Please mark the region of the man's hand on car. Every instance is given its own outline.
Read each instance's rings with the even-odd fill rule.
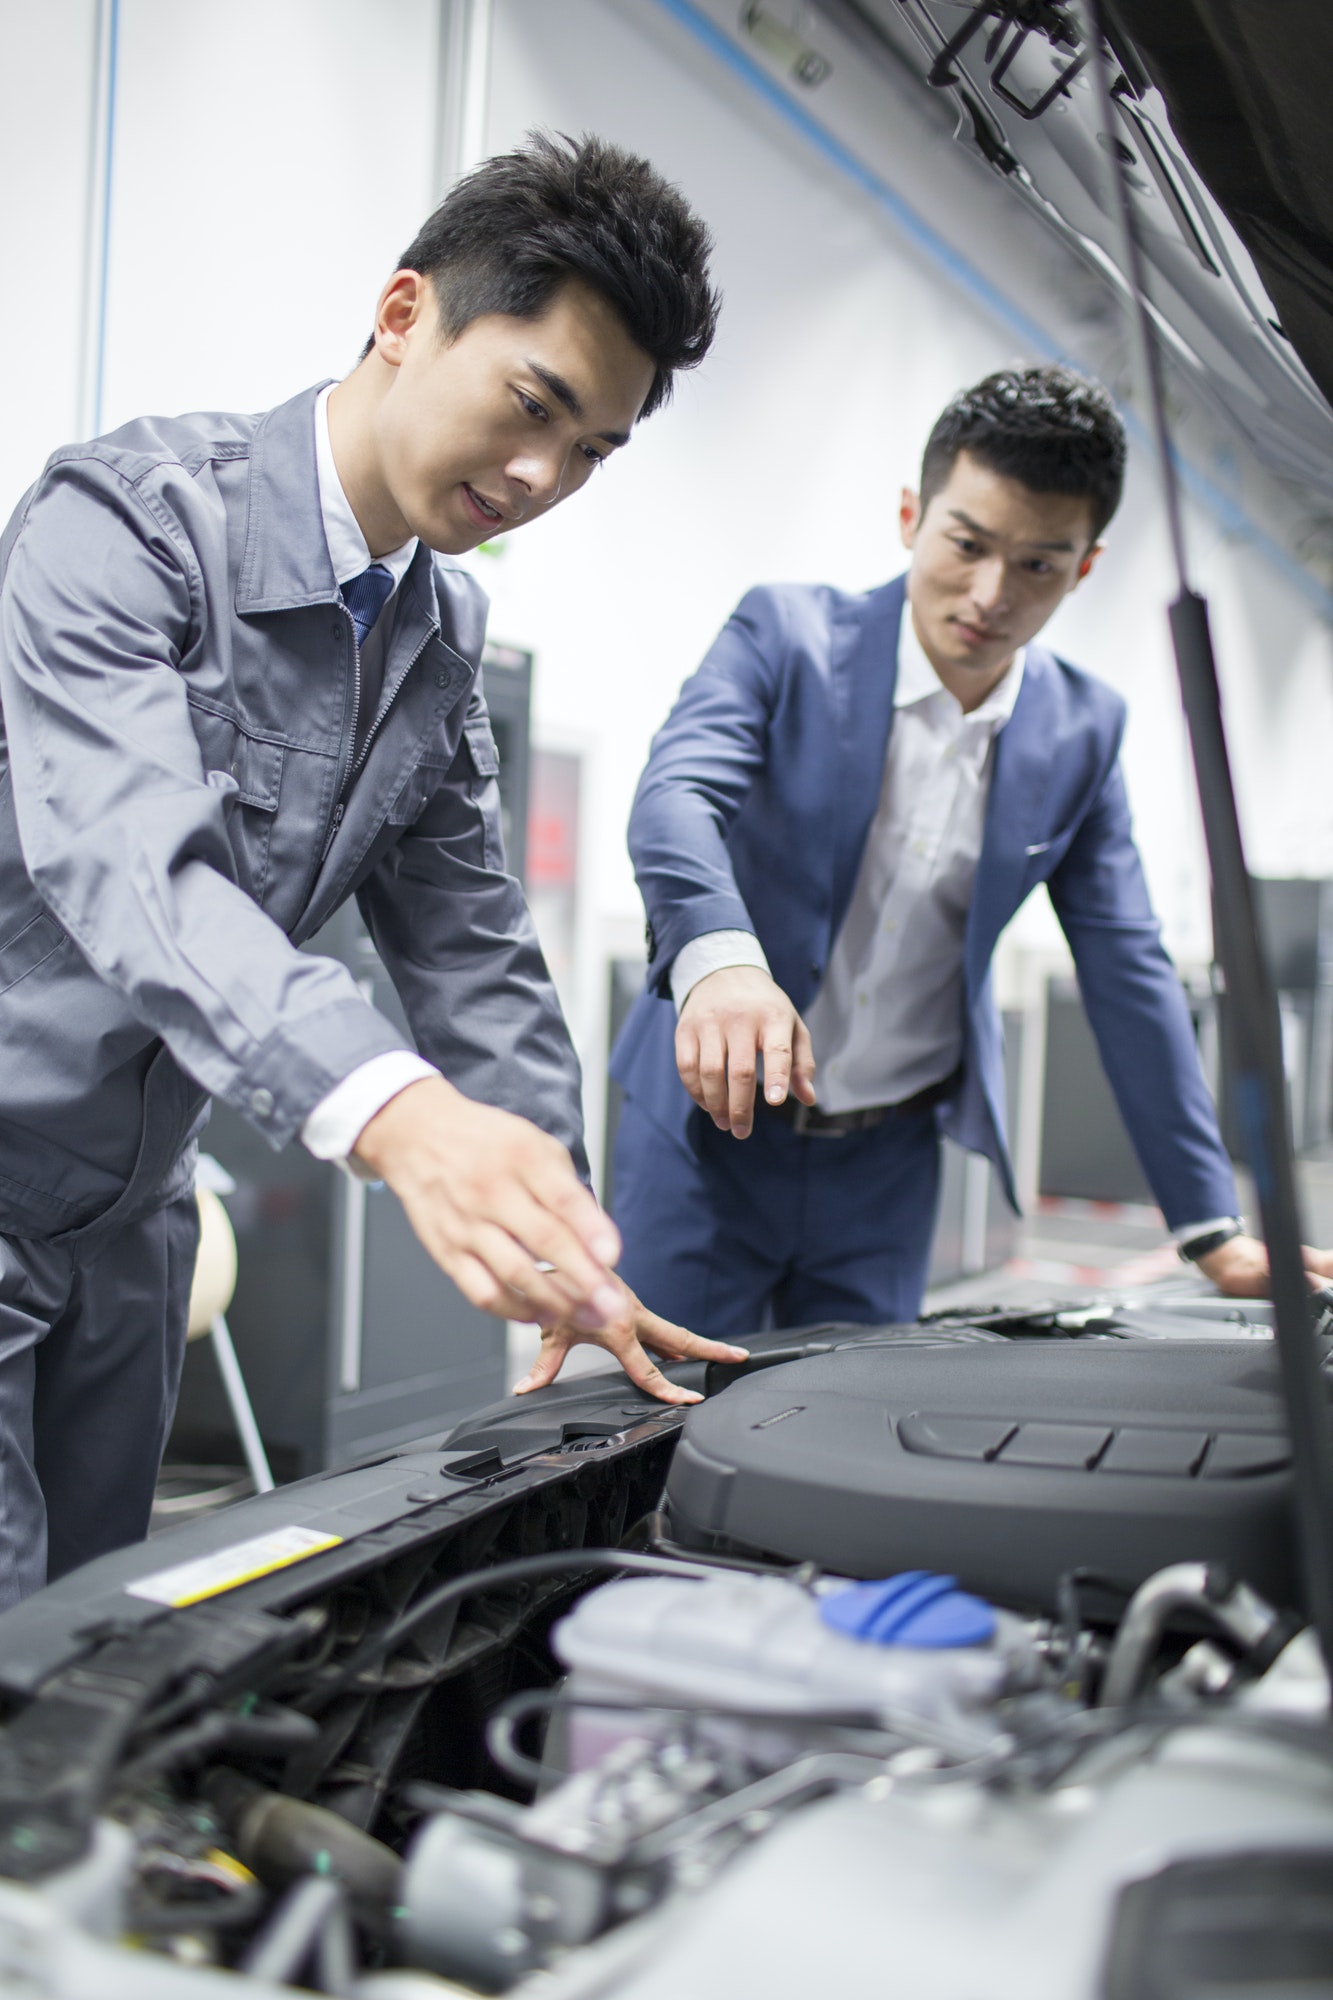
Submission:
[[[618,1231],[577,1176],[568,1149],[525,1119],[467,1098],[440,1076],[413,1083],[390,1100],[361,1131],[355,1156],[395,1192],[426,1250],[472,1303],[503,1318],[568,1322],[583,1332],[598,1332],[617,1322],[623,1311],[624,1288],[612,1273],[621,1249]]]
[[[645,1350],[667,1359],[744,1360],[746,1350],[697,1336],[647,1311],[612,1270],[620,1252],[619,1233],[575,1172],[569,1153],[558,1141],[520,1117],[470,1100],[440,1077],[416,1081],[389,1101],[363,1129],[355,1156],[398,1195],[423,1246],[472,1303],[499,1316],[543,1324],[543,1351],[519,1389],[520,1393],[553,1381],[572,1345],[592,1340],[614,1354],[635,1384],[667,1403],[694,1403],[699,1395],[669,1383]]]
[[[1261,1298],[1270,1296],[1270,1274],[1267,1250],[1262,1241],[1249,1235],[1238,1235],[1198,1261],[1198,1268],[1224,1295],[1241,1298]],[[1318,1290],[1333,1280],[1333,1254],[1303,1245],[1303,1257],[1307,1278],[1312,1290]]]
[[[749,966],[732,966],[706,975],[691,988],[676,1023],[675,1052],[679,1075],[690,1095],[712,1118],[717,1128],[743,1140],[752,1130],[758,1058],[762,1057],[765,1101],[779,1106],[790,1094],[806,1105],[813,1105],[815,1064],[809,1031],[788,997],[765,970]]]
[[[651,1352],[665,1360],[744,1361],[749,1350],[698,1336],[648,1311],[629,1288],[621,1284],[621,1308],[606,1327],[593,1334],[567,1322],[541,1327],[542,1349],[528,1374],[515,1386],[515,1394],[524,1394],[553,1382],[571,1348],[578,1343],[597,1344],[613,1354],[635,1385],[666,1403],[685,1405],[703,1400],[698,1392],[673,1385],[649,1357]]]

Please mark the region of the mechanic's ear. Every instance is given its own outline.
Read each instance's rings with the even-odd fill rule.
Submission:
[[[1086,552],[1080,563],[1075,578],[1069,587],[1072,592],[1090,573],[1104,549],[1104,542],[1095,542]]]
[[[913,548],[920,523],[922,511],[919,496],[913,489],[906,487],[901,490],[899,517],[901,539],[904,546],[909,550]]]

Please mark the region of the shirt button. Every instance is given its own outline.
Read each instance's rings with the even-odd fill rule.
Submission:
[[[436,672],[435,679],[435,685],[442,689],[448,685],[449,677],[448,673],[444,671]]]
[[[886,920],[883,926],[884,933],[891,936],[898,928],[896,920]]]
[[[330,634],[335,640],[345,637],[345,628],[341,620],[334,620],[330,626]]]
[[[275,1108],[273,1094],[266,1088],[260,1087],[251,1092],[249,1102],[251,1111],[255,1117],[262,1119],[268,1118]]]

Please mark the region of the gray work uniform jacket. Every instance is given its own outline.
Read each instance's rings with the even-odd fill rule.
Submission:
[[[318,504],[312,390],[261,417],[211,414],[137,421],[106,437],[57,452],[17,509],[0,546],[0,1234],[52,1236],[140,1214],[185,1187],[210,1093],[242,1112],[276,1148],[292,1138],[318,1102],[361,1063],[404,1042],[339,963],[297,949],[352,892],[399,992],[419,1050],[468,1095],[524,1113],[566,1143],[583,1171],[578,1067],[519,885],[503,871],[495,745],[478,680],[486,598],[466,573],[420,546],[394,600],[378,721],[354,766],[358,666],[353,627],[333,576]]]

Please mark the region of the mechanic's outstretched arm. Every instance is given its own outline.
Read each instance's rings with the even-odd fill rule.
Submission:
[[[634,1382],[666,1402],[687,1403],[699,1397],[666,1381],[643,1349],[671,1358],[744,1360],[745,1350],[702,1339],[647,1312],[612,1272],[621,1250],[618,1231],[579,1179],[567,1148],[520,1116],[469,1100],[440,1076],[409,1084],[369,1121],[357,1141],[356,1156],[398,1195],[423,1246],[472,1303],[501,1317],[543,1323],[543,1353],[520,1388],[527,1391],[553,1381],[571,1345],[590,1339],[617,1356]]]

